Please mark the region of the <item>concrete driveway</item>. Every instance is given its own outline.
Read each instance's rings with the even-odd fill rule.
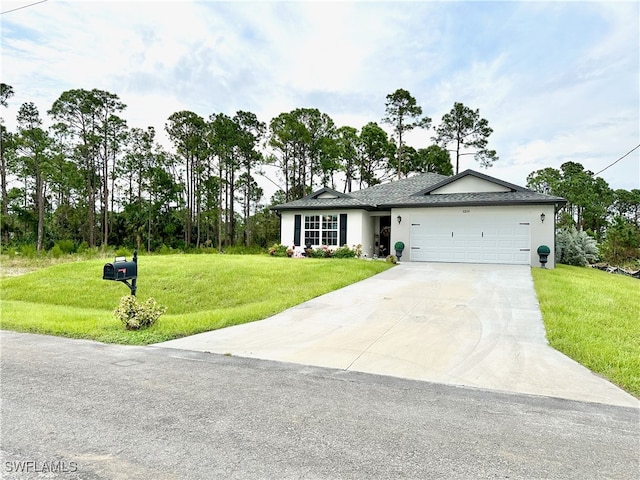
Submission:
[[[404,263],[371,278],[319,297],[264,320],[161,343],[157,346],[296,363],[393,376],[434,382],[616,405],[638,407],[640,402],[632,396],[550,347],[547,342],[530,270],[528,266],[414,263]]]

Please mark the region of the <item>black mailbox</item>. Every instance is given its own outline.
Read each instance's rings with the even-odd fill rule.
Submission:
[[[116,257],[114,262],[105,264],[103,268],[103,280],[119,281],[127,285],[130,289],[133,296],[135,296],[137,291],[137,250],[134,250],[133,261],[127,261],[125,257]]]
[[[105,264],[103,270],[103,280],[113,280],[117,281],[130,280],[137,278],[137,263],[130,261],[117,261]]]

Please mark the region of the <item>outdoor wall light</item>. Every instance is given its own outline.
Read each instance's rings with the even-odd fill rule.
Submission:
[[[542,223],[544,223],[545,218],[545,214],[543,213],[541,213],[540,218]]]
[[[400,224],[402,220],[402,218],[399,214],[397,217],[397,221],[399,225]]]

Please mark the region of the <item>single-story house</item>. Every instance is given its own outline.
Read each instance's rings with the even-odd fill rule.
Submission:
[[[369,257],[383,257],[394,253],[394,246],[398,240],[406,244],[401,261],[422,262],[448,262],[541,265],[537,250],[540,245],[547,245],[551,250],[546,267],[554,268],[556,211],[566,203],[565,199],[536,192],[472,170],[467,170],[454,176],[426,173],[377,185],[355,192],[343,193],[324,187],[303,198],[272,207],[281,217],[281,244],[303,248],[326,246],[330,248],[361,245],[363,253]]]

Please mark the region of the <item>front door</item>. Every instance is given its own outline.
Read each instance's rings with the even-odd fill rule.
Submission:
[[[379,251],[380,251],[379,256],[381,257],[385,257],[391,254],[390,241],[391,243],[391,216],[381,216],[380,219],[380,231],[379,236],[380,240]]]

